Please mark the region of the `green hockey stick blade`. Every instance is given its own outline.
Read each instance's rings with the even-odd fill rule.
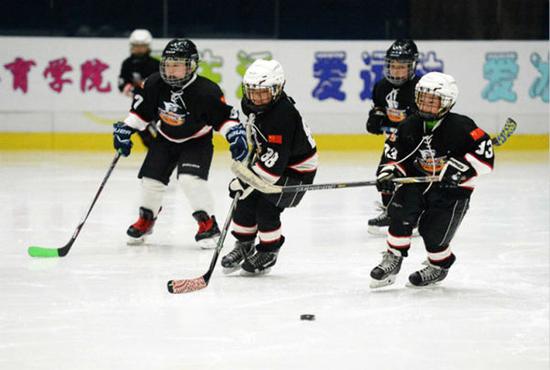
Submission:
[[[48,248],[36,246],[30,246],[28,249],[28,254],[32,257],[59,257],[59,252],[57,248]]]

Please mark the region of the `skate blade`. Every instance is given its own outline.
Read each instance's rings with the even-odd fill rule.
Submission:
[[[230,274],[231,274],[241,269],[241,266],[239,265],[232,267],[223,267],[222,272],[227,275]]]
[[[396,275],[390,275],[385,279],[381,280],[371,279],[369,286],[372,289],[376,289],[388,286],[394,284],[396,279]]]
[[[405,286],[412,289],[428,289],[437,287],[440,285],[441,281],[437,281],[437,282],[430,283],[425,285],[415,285],[409,282],[406,283]]]
[[[201,249],[206,249],[204,250],[212,249],[216,248],[219,238],[219,236],[215,236],[215,237],[199,240],[197,243]]]
[[[243,269],[241,269],[240,274],[242,276],[251,277],[264,275],[268,274],[271,270],[271,267],[270,267],[261,271],[255,272],[250,272]]]
[[[143,245],[145,242],[145,237],[136,238],[128,237],[128,239],[126,243],[129,246],[136,246]]]
[[[376,236],[387,236],[388,227],[381,227],[370,225],[369,224],[367,231],[370,234]]]

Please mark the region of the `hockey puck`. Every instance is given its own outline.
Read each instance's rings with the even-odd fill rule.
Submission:
[[[304,314],[300,315],[300,320],[304,320],[311,321],[315,320],[315,315],[311,314]]]

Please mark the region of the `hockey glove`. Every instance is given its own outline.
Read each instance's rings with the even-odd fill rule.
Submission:
[[[229,194],[231,198],[234,198],[237,193],[241,193],[241,195],[239,199],[241,200],[245,199],[248,195],[254,191],[254,188],[247,184],[237,178],[233,178],[229,184]]]
[[[471,167],[459,160],[454,158],[450,158],[445,165],[439,176],[440,183],[440,187],[450,189],[455,188],[468,177],[466,174],[467,172],[471,172]]]
[[[241,161],[246,158],[248,152],[248,148],[246,136],[246,130],[242,124],[238,124],[230,128],[226,134],[226,138],[229,143],[232,157],[234,160]]]
[[[398,169],[396,165],[385,165],[381,170],[377,176],[377,184],[376,186],[378,191],[382,193],[389,194],[393,193],[395,189],[395,184],[392,180],[397,177],[402,176]]]
[[[386,115],[384,111],[379,108],[373,108],[369,113],[369,117],[366,123],[366,128],[367,132],[374,134],[379,135],[383,133],[382,128],[383,122],[384,124],[384,119]]]
[[[113,125],[114,129],[113,133],[114,143],[114,147],[121,155],[125,157],[129,155],[132,147],[131,136],[136,130],[122,122],[118,122]]]

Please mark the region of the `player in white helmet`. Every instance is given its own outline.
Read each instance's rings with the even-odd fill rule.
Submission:
[[[130,50],[131,55],[123,61],[118,81],[118,87],[121,93],[131,98],[142,87],[145,79],[152,74],[159,71],[159,61],[151,56],[151,46],[153,38],[150,32],[145,29],[136,29],[131,34],[129,38]],[[138,133],[143,143],[148,148],[153,138],[154,131],[151,125],[148,129]]]
[[[257,60],[247,68],[242,85],[244,94],[241,104],[243,112],[250,117],[255,116],[253,135],[255,156],[249,166],[252,172],[265,181],[279,185],[294,185],[312,183],[317,169],[318,159],[315,142],[308,128],[303,121],[293,101],[284,91],[285,81],[284,71],[280,63],[274,60]],[[266,274],[276,262],[279,251],[285,240],[282,231],[280,217],[285,208],[296,207],[305,193],[283,194],[265,194],[253,189],[236,178],[230,184],[230,194],[233,198],[237,191],[243,192],[233,217],[232,232],[237,241],[233,250],[222,258],[221,263],[226,274],[242,269],[241,273],[247,275]]]
[[[400,176],[438,176],[441,181],[425,184],[408,184],[398,187],[388,208],[390,223],[387,238],[387,249],[383,254],[382,262],[371,271],[371,287],[376,288],[393,284],[410,247],[413,227],[417,225],[428,255],[426,267],[411,274],[408,281],[414,286],[422,286],[434,284],[444,279],[456,259],[451,247],[451,241],[469,207],[470,198],[478,176],[491,172],[493,168],[494,156],[491,138],[468,117],[450,112],[458,97],[458,88],[453,76],[437,72],[431,72],[422,77],[415,87],[415,100],[419,111],[398,125],[395,144],[396,158],[382,167],[377,179],[382,184]]]

